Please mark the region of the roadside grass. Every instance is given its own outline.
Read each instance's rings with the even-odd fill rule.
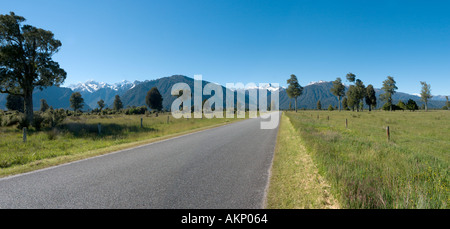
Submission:
[[[28,131],[27,142],[23,144],[22,137],[22,131],[14,127],[0,127],[0,177],[8,176],[82,159],[128,148],[184,134],[218,126],[241,120],[236,118],[188,119],[184,118],[178,119],[170,117],[167,124],[168,114],[161,114],[157,117],[148,117],[140,115],[85,115],[68,117],[58,128],[37,131],[32,128]],[[98,123],[101,123],[101,134],[98,133]],[[141,117],[143,118],[143,129],[140,123]]]
[[[394,112],[374,111],[370,112],[324,111],[302,111],[297,113],[288,111],[286,115],[300,135],[303,142],[319,169],[319,173],[325,177],[332,187],[332,192],[343,208],[420,208],[445,209],[449,207],[450,194],[448,185],[449,179],[450,153],[450,112],[446,111],[412,112]],[[390,126],[391,140],[387,141],[386,127]],[[348,119],[348,129],[345,128],[345,119]]]
[[[339,205],[330,192],[330,187],[318,172],[318,170],[304,146],[299,134],[294,128],[286,115],[282,114],[273,163],[271,171],[270,183],[266,203],[266,208],[275,209],[320,209],[339,208]]]

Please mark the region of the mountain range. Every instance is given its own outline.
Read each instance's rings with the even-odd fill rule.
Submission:
[[[49,87],[41,91],[36,89],[33,94],[33,106],[36,111],[40,108],[40,99],[45,99],[49,105],[58,108],[70,109],[70,104],[69,99],[72,93],[76,92],[80,92],[85,102],[84,110],[90,110],[98,107],[97,103],[100,99],[104,100],[107,106],[112,107],[113,102],[116,94],[120,96],[124,107],[133,106],[141,106],[146,105],[145,101],[145,97],[148,91],[153,87],[157,87],[163,98],[163,105],[164,109],[169,110],[176,97],[171,95],[171,88],[176,83],[187,83],[193,90],[194,86],[194,79],[181,75],[176,75],[153,80],[139,81],[130,82],[125,80],[121,82],[113,84],[109,84],[92,80],[67,87]],[[320,100],[323,108],[327,108],[329,105],[336,106],[338,101],[336,97],[329,91],[332,87],[332,82],[322,81],[312,82],[304,87],[303,93],[298,100],[298,109],[315,109],[318,100]],[[280,109],[288,109],[291,102],[294,108],[294,100],[288,97],[285,88],[266,84],[261,87],[267,89],[269,99],[273,91],[279,90]],[[423,103],[419,96],[398,92],[393,96],[394,104],[400,100],[405,101],[412,99],[416,101],[420,107]],[[444,106],[446,101],[445,96],[434,96],[432,100],[428,103],[429,108],[440,108]],[[0,109],[6,109],[6,94],[0,94]],[[378,100],[378,107],[382,106],[384,102],[380,102],[379,95],[384,92],[380,89],[376,89],[376,93]],[[246,90],[246,99],[248,102],[248,95],[249,91],[258,89],[260,87],[253,87]],[[233,90],[222,86],[223,93],[227,90]],[[210,82],[204,81],[202,83],[203,87]],[[209,97],[210,96],[203,96],[202,100]],[[250,101],[251,104],[256,101]]]

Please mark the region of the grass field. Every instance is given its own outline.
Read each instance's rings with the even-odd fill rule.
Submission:
[[[241,120],[243,119],[209,119],[205,118],[201,119],[189,119],[183,118],[179,119],[169,118],[169,125],[167,121],[169,114],[163,114],[163,115],[148,117],[140,115],[104,115],[100,116],[94,115],[71,116],[55,129],[49,129],[41,131],[36,131],[31,128],[28,132],[27,142],[23,144],[22,135],[22,131],[14,127],[0,127],[0,177],[29,171],[49,166],[94,156],[135,146],[141,144],[149,143],[153,141],[186,133],[232,122]],[[101,134],[98,133],[98,124],[101,123]],[[143,129],[140,123],[141,117],[143,117]]]
[[[370,112],[306,111],[299,111],[298,113],[292,112],[285,113],[300,136],[302,142],[318,168],[319,172],[331,186],[332,193],[338,200],[341,208],[441,208],[446,209],[450,200],[449,186],[450,144],[450,112],[446,111],[412,112],[392,112],[374,111]],[[386,126],[390,127],[391,140],[387,141]],[[348,128],[344,127],[346,118],[348,122]]]
[[[283,114],[281,118],[274,158],[271,170],[270,183],[267,197],[266,208],[273,209],[323,209],[340,208],[337,202],[330,192],[330,186],[318,172],[318,170],[304,146],[299,133],[295,130],[288,117]]]

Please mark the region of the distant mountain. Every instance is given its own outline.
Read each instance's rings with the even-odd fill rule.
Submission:
[[[142,82],[126,92],[121,97],[122,102],[124,105],[124,107],[131,106],[146,106],[145,99],[147,93],[152,87],[156,87],[160,92],[163,98],[163,109],[170,110],[172,104],[176,97],[171,95],[171,90],[174,84],[179,83],[186,83],[194,91],[194,79],[181,75],[173,75],[175,76],[166,77],[154,80]],[[202,88],[210,82],[206,81],[202,81]],[[221,85],[224,95],[228,89],[222,86]],[[202,100],[210,97],[212,96],[203,96]],[[225,101],[223,104],[225,108]],[[225,95],[223,99],[225,100]],[[191,103],[193,106],[193,101]]]
[[[70,109],[70,97],[73,92],[70,88],[60,87],[52,86],[54,87],[49,87],[42,90],[35,89],[33,93],[33,110],[40,110],[40,100],[43,99],[47,100],[48,105],[54,108],[59,108]],[[7,94],[0,94],[0,109],[6,109],[6,100]],[[87,110],[91,109],[87,104],[82,110]]]
[[[115,84],[99,83],[93,80],[66,87],[50,87],[43,90],[35,90],[33,97],[33,105],[35,110],[40,109],[40,99],[46,99],[48,104],[56,108],[70,109],[70,97],[73,92],[80,92],[85,102],[85,106],[83,110],[93,109],[98,107],[97,103],[100,99],[104,100],[107,106],[112,107],[115,95],[120,95],[124,107],[133,106],[146,106],[145,98],[148,91],[153,87],[157,87],[163,98],[163,108],[169,110],[175,98],[171,93],[172,86],[177,83],[187,83],[193,90],[194,86],[194,79],[181,75],[168,76],[159,79],[133,82],[128,81],[124,81]],[[331,92],[332,82],[322,81],[312,82],[304,87],[303,93],[298,100],[298,109],[316,109],[317,100],[320,100],[323,108],[327,109],[329,105],[336,106],[338,101],[336,97]],[[286,88],[280,87],[274,87],[271,83],[250,88],[245,92],[245,96],[248,108],[248,103],[255,105],[256,101],[249,101],[249,92],[253,90],[264,89],[268,89],[268,105],[270,105],[270,99],[271,95],[274,91],[279,90],[280,109],[289,109],[289,102],[294,109],[294,100],[289,98],[286,92]],[[400,92],[397,92],[393,97],[395,105],[400,100],[405,102],[409,99],[415,100],[420,107],[423,103],[418,96]],[[445,104],[445,96],[434,96],[429,103],[429,108],[442,108]],[[0,109],[6,109],[6,94],[0,94]],[[383,92],[381,89],[375,89],[378,103],[377,109],[384,104],[379,97]],[[224,93],[224,101],[226,91],[232,91],[235,89],[228,89],[221,86]],[[209,82],[203,80],[202,88]],[[238,92],[234,91],[235,97],[235,105]],[[209,96],[203,96],[202,100],[211,97]],[[225,101],[223,106],[226,106]]]
[[[85,104],[92,108],[98,107],[97,102],[102,98],[107,106],[112,104],[116,95],[122,96],[124,93],[133,88],[137,85],[141,83],[140,81],[136,81],[132,82],[125,80],[119,83],[111,84],[113,85],[102,82],[98,82],[91,80],[84,83],[80,83],[75,85],[70,85],[69,88],[76,92],[80,92],[85,102]]]
[[[438,95],[436,95],[432,97],[431,100],[442,101],[447,101],[447,97],[450,97],[450,96]]]
[[[317,101],[320,100],[323,109],[327,109],[329,105],[335,106],[339,103],[337,97],[332,94],[330,90],[333,86],[331,80],[330,82],[324,81],[319,81],[317,82],[313,82],[304,87],[303,94],[299,97],[298,102],[298,108],[315,109],[317,108]],[[410,99],[416,101],[419,107],[423,104],[419,96],[400,92],[396,92],[393,96],[393,101],[396,105],[400,100],[405,102]],[[280,92],[280,109],[289,109],[289,99],[284,88]],[[442,101],[428,101],[428,107],[433,109],[434,108],[442,108],[446,103]],[[380,89],[375,89],[376,93],[377,101],[377,108],[380,108],[385,102],[381,101],[380,96],[384,92]],[[292,98],[292,106],[294,109],[294,101]],[[365,106],[366,110],[369,107]],[[348,90],[348,87],[345,88]]]

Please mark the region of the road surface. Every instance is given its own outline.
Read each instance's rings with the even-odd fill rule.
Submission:
[[[260,130],[260,118],[243,121],[138,147],[24,174],[0,179],[0,208],[97,208],[122,208],[193,209],[235,208],[242,209],[262,208],[276,141],[277,130]]]

